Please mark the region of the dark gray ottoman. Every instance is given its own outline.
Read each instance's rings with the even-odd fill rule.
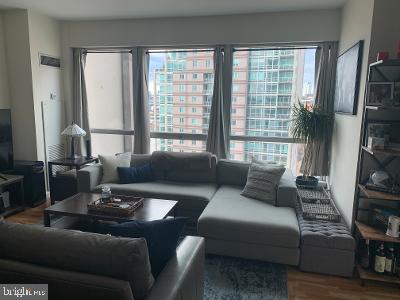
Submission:
[[[300,269],[304,271],[328,274],[349,277],[353,276],[355,249],[355,241],[344,222],[337,223],[326,221],[320,221],[304,220],[301,213],[301,209],[298,203],[296,209],[300,230],[301,239],[300,244]]]

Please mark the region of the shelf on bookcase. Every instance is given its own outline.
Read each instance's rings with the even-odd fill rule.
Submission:
[[[361,191],[367,198],[379,200],[394,201],[400,201],[400,195],[398,194],[394,194],[383,192],[371,190],[367,189],[364,185],[360,184],[358,186]]]
[[[367,108],[365,109],[374,110],[385,110],[389,111],[391,110],[400,111],[400,106],[378,106],[369,105],[365,106]]]
[[[373,155],[378,154],[382,154],[390,156],[400,156],[400,151],[393,150],[389,149],[372,149],[368,147],[364,146],[362,146],[362,149],[369,153]]]
[[[400,238],[391,237],[387,235],[382,231],[366,224],[355,220],[355,224],[363,239],[368,240],[372,240],[384,242],[399,243],[400,243]]]
[[[376,281],[391,283],[396,284],[400,284],[400,279],[399,277],[377,274],[370,270],[363,269],[360,265],[357,265],[357,271],[361,280],[365,280]]]

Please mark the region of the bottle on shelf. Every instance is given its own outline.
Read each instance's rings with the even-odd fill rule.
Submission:
[[[388,275],[393,275],[394,264],[395,258],[393,245],[389,245],[388,252],[387,250],[385,261],[385,273]]]
[[[384,247],[384,243],[382,242],[377,249],[375,255],[374,271],[379,274],[383,274],[385,271],[386,256],[385,254]]]

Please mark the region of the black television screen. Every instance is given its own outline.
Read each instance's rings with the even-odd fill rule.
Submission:
[[[0,171],[13,170],[13,149],[12,138],[11,117],[11,111],[8,109],[0,109]]]

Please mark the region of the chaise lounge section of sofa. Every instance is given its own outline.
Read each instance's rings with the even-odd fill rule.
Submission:
[[[260,201],[242,196],[241,193],[246,183],[249,164],[245,163],[226,160],[219,160],[217,167],[217,174],[219,189],[201,215],[198,222],[198,233],[206,238],[206,251],[210,253],[248,258],[292,265],[297,265],[299,260],[299,248],[300,234],[296,214],[293,208],[295,204],[297,192],[290,170],[286,170],[277,188],[277,207]]]

